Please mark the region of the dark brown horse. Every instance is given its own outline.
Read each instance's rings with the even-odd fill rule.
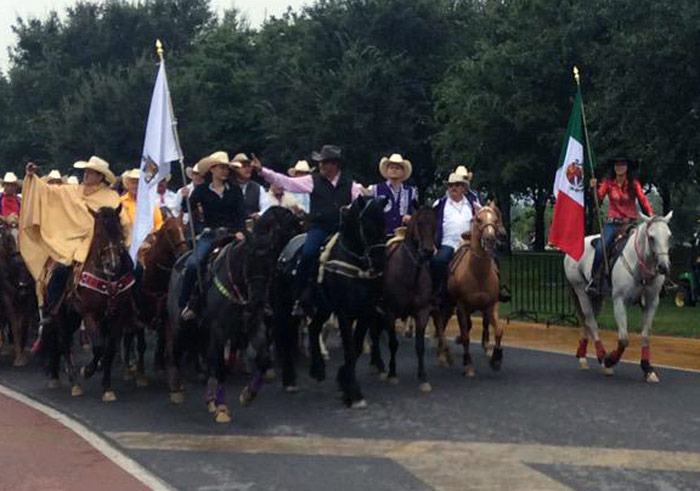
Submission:
[[[134,283],[133,272],[133,263],[124,245],[123,232],[119,217],[121,206],[116,209],[105,207],[91,213],[94,217],[94,232],[87,258],[77,277],[68,282],[66,297],[49,327],[48,337],[52,338],[49,371],[54,386],[58,385],[59,364],[61,355],[65,361],[74,396],[82,395],[82,389],[77,382],[71,354],[72,338],[82,318],[93,346],[93,359],[81,370],[85,378],[90,378],[100,366],[102,370],[103,402],[112,402],[117,399],[112,387],[111,372],[113,359],[118,349],[123,333],[135,325],[135,309],[131,289]]]
[[[434,240],[437,223],[436,212],[431,208],[421,208],[414,214],[408,227],[405,239],[389,249],[384,275],[383,304],[385,326],[388,332],[391,354],[388,377],[389,383],[396,383],[396,354],[398,347],[396,332],[396,319],[411,316],[416,319],[415,348],[418,361],[418,376],[421,391],[430,391],[431,387],[427,380],[424,363],[425,343],[425,330],[432,306],[432,283],[430,271],[430,262],[435,250]],[[374,364],[384,377],[384,363],[381,358],[379,341],[382,324],[378,324],[379,329],[373,329],[372,358]]]
[[[170,277],[174,265],[177,259],[189,249],[184,233],[184,228],[181,218],[168,214],[160,229],[152,234],[141,248],[139,255],[141,281],[137,283],[135,298],[138,309],[139,324],[133,331],[125,333],[124,344],[125,363],[127,370],[124,378],[131,379],[133,375],[130,365],[131,346],[135,337],[137,341],[137,356],[135,372],[137,386],[145,386],[148,382],[145,373],[144,355],[146,348],[144,327],[148,327],[156,331],[158,338],[158,344],[155,355],[157,367],[166,368],[172,364],[174,336],[167,313],[167,296]]]
[[[14,367],[20,367],[26,365],[29,360],[25,352],[29,327],[36,318],[37,312],[37,304],[35,292],[35,283],[18,251],[17,242],[12,228],[3,224],[0,228],[0,300],[2,308],[2,320],[8,322],[12,333],[14,349]],[[0,345],[2,345],[2,334],[0,330]]]

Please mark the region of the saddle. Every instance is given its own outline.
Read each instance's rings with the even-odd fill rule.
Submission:
[[[294,276],[296,272],[296,268],[300,258],[302,249],[306,239],[306,234],[301,234],[292,238],[283,249],[278,258],[276,266],[276,271],[285,276]]]
[[[632,223],[618,226],[612,246],[609,250],[607,250],[609,265],[609,271],[611,272],[616,262],[620,257],[630,235],[632,235],[636,228],[636,224]],[[595,248],[601,239],[600,237],[592,240],[591,245]],[[602,270],[605,268],[599,268]]]
[[[407,231],[407,227],[402,226],[395,229],[395,235],[388,239],[386,245],[387,255],[391,255],[391,253],[395,251],[401,243],[405,241]]]

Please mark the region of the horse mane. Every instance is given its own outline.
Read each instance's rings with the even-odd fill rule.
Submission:
[[[123,243],[124,239],[124,232],[121,225],[119,214],[116,209],[109,207],[101,207],[95,215],[95,232],[93,242],[97,244],[108,242],[112,242]]]

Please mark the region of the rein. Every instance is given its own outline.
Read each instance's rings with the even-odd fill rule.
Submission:
[[[644,235],[644,239],[648,248],[651,258],[651,262],[648,266],[640,249],[639,238],[640,240],[639,227],[635,232],[633,243],[637,262],[641,268],[642,272],[642,281],[645,283],[659,276],[659,272],[655,270],[654,265],[658,263],[658,258],[661,256],[669,256],[668,252],[657,253],[650,244],[649,230],[654,223],[658,223],[659,220],[652,219],[646,226]],[[633,277],[635,276],[634,271],[623,253],[622,256],[623,262],[627,270]]]

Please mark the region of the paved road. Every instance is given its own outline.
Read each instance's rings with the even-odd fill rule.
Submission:
[[[141,389],[120,380],[114,385],[120,400],[113,404],[101,404],[99,380],[87,381],[83,398],[71,398],[69,389],[49,390],[38,366],[16,371],[5,358],[0,367],[0,381],[64,412],[111,440],[131,457],[180,490],[350,490],[367,488],[376,490],[469,489],[700,489],[700,373],[660,369],[661,385],[645,385],[638,365],[621,364],[614,377],[606,378],[597,370],[579,371],[574,357],[506,347],[503,371],[491,372],[481,351],[474,348],[477,379],[464,380],[459,367],[439,368],[432,363],[434,352],[430,351],[429,373],[434,391],[422,394],[414,377],[413,347],[405,340],[400,347],[399,385],[391,387],[370,374],[363,357],[358,371],[370,408],[350,411],[341,405],[333,383],[318,384],[302,376],[300,394],[286,395],[277,384],[270,385],[252,407],[242,408],[233,402],[246,377],[233,377],[229,394],[233,423],[223,426],[214,424],[203,403],[204,389],[192,380],[187,386],[187,402],[179,408],[170,404],[162,375],[153,375],[151,388]]]

